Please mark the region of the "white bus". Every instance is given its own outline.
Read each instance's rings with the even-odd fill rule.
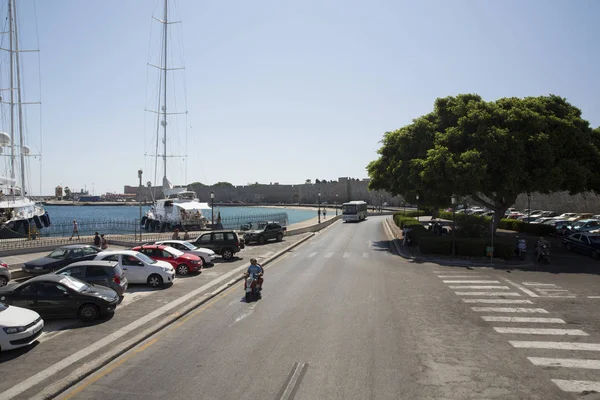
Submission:
[[[345,222],[352,221],[360,221],[366,219],[367,213],[367,203],[363,201],[353,201],[346,203],[342,204],[342,218]]]

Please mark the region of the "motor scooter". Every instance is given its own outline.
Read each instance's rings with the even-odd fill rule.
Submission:
[[[245,275],[244,283],[245,299],[247,303],[257,300],[261,298],[261,293],[262,288],[258,280],[262,277],[262,273],[257,275],[246,272]]]

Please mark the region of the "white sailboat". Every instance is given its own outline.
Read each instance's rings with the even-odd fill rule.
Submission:
[[[200,202],[194,191],[179,187],[175,188],[167,177],[167,153],[168,123],[167,116],[186,113],[167,112],[167,87],[168,71],[181,68],[173,68],[168,65],[168,42],[169,34],[168,29],[170,24],[177,23],[169,20],[168,5],[168,0],[164,0],[164,17],[160,20],[155,18],[162,25],[162,52],[160,66],[149,64],[160,70],[160,87],[158,95],[158,110],[146,110],[159,115],[160,125],[157,131],[157,150],[160,134],[162,129],[162,153],[154,156],[162,159],[163,169],[162,188],[165,198],[155,200],[151,208],[141,219],[142,226],[148,231],[167,231],[175,229],[200,230],[206,228],[207,222],[203,212],[212,208],[206,203]]]
[[[8,124],[10,133],[0,132],[0,153],[9,159],[6,176],[0,176],[0,238],[11,238],[28,237],[45,227],[50,226],[50,219],[48,214],[42,206],[37,204],[27,196],[26,173],[26,159],[30,154],[31,150],[25,143],[24,132],[25,126],[23,108],[24,104],[37,104],[23,101],[21,65],[20,53],[26,51],[19,48],[19,39],[16,1],[8,0],[7,9],[8,32],[3,32],[2,43],[0,50],[8,52],[9,86],[1,89],[0,103],[7,106],[9,114],[2,112],[2,124]],[[8,35],[8,46],[5,44]]]

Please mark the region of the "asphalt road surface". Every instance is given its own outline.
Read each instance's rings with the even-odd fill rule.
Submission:
[[[598,315],[600,300],[577,294],[578,287],[564,289],[556,283],[559,276],[528,275],[522,279],[500,270],[452,267],[426,263],[411,263],[393,254],[381,217],[370,217],[366,222],[350,224],[338,222],[266,268],[263,299],[250,304],[244,303],[242,285],[232,288],[170,328],[151,338],[60,396],[65,399],[280,399],[598,399],[600,388],[600,353]],[[563,296],[541,295],[540,288],[552,288]],[[580,284],[598,288],[598,275]]]

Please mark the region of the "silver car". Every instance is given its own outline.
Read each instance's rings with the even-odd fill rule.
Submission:
[[[0,260],[0,287],[6,286],[11,279],[11,273],[8,265],[4,261]]]

